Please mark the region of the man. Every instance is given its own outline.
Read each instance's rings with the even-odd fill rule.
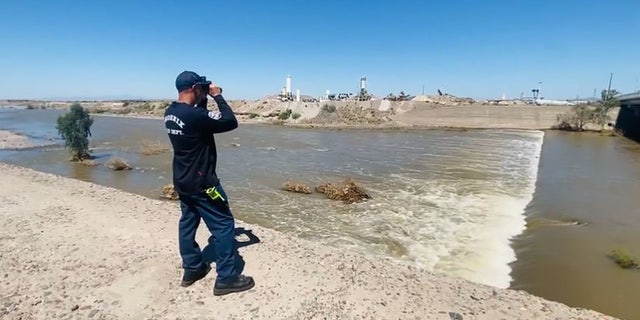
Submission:
[[[179,246],[184,272],[181,285],[186,287],[205,277],[212,268],[203,259],[201,250],[195,238],[201,217],[213,236],[217,277],[214,287],[214,295],[221,295],[248,290],[254,286],[254,279],[240,274],[241,257],[236,255],[234,221],[227,197],[216,174],[217,153],[213,134],[227,132],[238,127],[238,123],[232,110],[221,94],[222,89],[194,72],[185,70],[177,76],[175,85],[179,93],[178,100],[169,105],[165,112],[164,122],[174,151],[173,164],[173,181],[175,190],[179,195],[182,214],[179,223]],[[218,105],[219,112],[208,111],[206,107],[208,93]]]

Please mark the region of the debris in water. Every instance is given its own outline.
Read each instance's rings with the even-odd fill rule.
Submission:
[[[317,192],[325,194],[326,197],[333,200],[340,200],[346,203],[354,203],[363,201],[372,198],[363,186],[350,178],[348,178],[343,182],[335,184],[327,183],[319,185],[315,189]]]
[[[130,170],[133,168],[129,162],[124,159],[117,157],[113,157],[107,162],[107,166],[111,169],[116,171],[125,170]]]
[[[155,142],[147,141],[146,140],[142,142],[142,145],[140,149],[141,153],[145,155],[156,155],[164,153],[170,151],[170,147],[165,144],[159,142]]]
[[[533,230],[542,227],[555,227],[553,226],[562,227],[579,227],[586,226],[589,224],[585,221],[571,218],[558,220],[556,219],[537,218],[533,218],[527,222],[527,229]]]
[[[179,198],[177,192],[175,192],[173,184],[168,184],[164,186],[163,186],[160,198],[171,200],[178,200]]]
[[[282,189],[287,191],[299,193],[310,194],[312,193],[311,188],[305,184],[292,182],[291,181],[287,181],[282,187]]]
[[[624,269],[636,269],[640,268],[640,266],[637,260],[625,251],[619,249],[615,249],[610,253],[609,257],[619,266]]]
[[[96,161],[91,159],[84,159],[80,161],[78,161],[79,164],[87,166],[92,167],[98,166],[100,164]]]

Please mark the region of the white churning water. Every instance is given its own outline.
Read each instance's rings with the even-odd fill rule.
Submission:
[[[510,239],[523,231],[525,227],[524,211],[534,193],[539,160],[543,139],[543,131],[474,131],[470,132],[428,132],[421,134],[390,134],[371,137],[344,137],[313,143],[313,139],[308,139],[310,155],[297,149],[298,160],[291,162],[285,148],[279,152],[280,162],[289,164],[281,168],[274,164],[273,173],[281,172],[299,181],[307,182],[314,179],[306,174],[314,167],[320,166],[325,177],[330,176],[332,182],[349,175],[365,183],[374,198],[364,203],[351,205],[329,202],[321,197],[286,193],[271,189],[262,191],[255,178],[249,178],[253,202],[240,201],[239,208],[252,212],[250,220],[340,247],[349,247],[376,255],[390,256],[413,263],[428,270],[456,275],[472,281],[507,288],[511,281],[509,263],[515,260],[515,254],[510,245]]]

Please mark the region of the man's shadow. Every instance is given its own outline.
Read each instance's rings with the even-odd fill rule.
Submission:
[[[235,249],[234,249],[236,257],[236,269],[240,274],[244,271],[245,262],[238,250],[240,248],[259,243],[260,239],[252,233],[252,230],[247,230],[242,227],[237,227],[234,231],[236,238],[244,234],[248,237],[248,241],[243,241],[241,242],[236,239],[235,242]],[[215,263],[216,259],[216,254],[214,246],[214,241],[215,237],[211,236],[208,240],[208,245],[202,250],[202,254],[204,262],[208,264]]]

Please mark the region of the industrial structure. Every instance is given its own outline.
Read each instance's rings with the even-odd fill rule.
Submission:
[[[292,92],[291,85],[291,76],[287,75],[285,82],[285,84],[279,97],[282,101],[293,101],[294,99]]]
[[[326,90],[325,94],[317,99],[313,97],[304,95],[301,94],[300,90],[296,90],[295,95],[292,90],[292,77],[288,74],[285,80],[285,84],[282,88],[281,92],[277,95],[277,98],[282,101],[299,101],[310,102],[327,100],[330,101],[368,101],[375,100],[374,96],[368,92],[367,87],[368,84],[366,76],[362,76],[359,80],[359,82],[357,94],[350,92],[331,93],[331,90]],[[398,96],[391,94],[385,98],[386,100],[399,101],[408,101],[416,97],[412,95],[406,95],[402,90]]]
[[[360,80],[360,88],[358,96],[356,98],[357,101],[368,101],[372,99],[372,96],[368,93],[366,88],[367,84],[367,78],[363,76]]]
[[[385,100],[396,101],[409,101],[415,98],[415,96],[413,95],[408,95],[403,92],[405,91],[401,91],[397,96],[392,93],[390,93],[386,98],[385,96]]]
[[[616,130],[626,137],[635,141],[640,142],[640,91],[635,93],[621,95],[616,97],[620,104],[620,109],[616,120],[615,127]]]
[[[358,94],[354,95],[353,93],[343,93],[331,94],[329,90],[326,91],[326,95],[322,98],[325,100],[336,101],[368,101],[373,99],[373,95],[369,94],[366,88],[367,86],[367,78],[364,76],[360,78]]]
[[[296,88],[295,96],[292,90],[292,77],[288,74],[285,80],[285,85],[282,90],[277,96],[278,99],[282,101],[311,102],[317,102],[318,100],[312,96],[302,95],[300,90]]]

